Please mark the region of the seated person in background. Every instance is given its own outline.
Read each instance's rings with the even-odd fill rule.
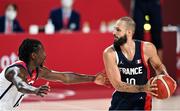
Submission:
[[[73,10],[72,8],[74,1],[75,0],[61,0],[62,8],[59,8],[51,11],[49,19],[52,20],[53,25],[55,26],[55,30],[56,32],[59,31],[65,30],[74,31],[78,31],[80,28],[80,17],[79,13]]]
[[[23,32],[23,30],[20,25],[17,19],[16,20],[17,12],[17,6],[14,4],[9,4],[6,6],[5,15],[0,17],[0,33],[4,33],[9,34],[15,32]]]

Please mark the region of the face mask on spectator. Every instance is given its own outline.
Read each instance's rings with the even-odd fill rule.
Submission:
[[[5,14],[8,19],[10,20],[14,20],[16,18],[17,14],[17,12],[13,10],[7,10]]]
[[[73,4],[73,0],[61,0],[62,6],[66,8],[71,8]]]

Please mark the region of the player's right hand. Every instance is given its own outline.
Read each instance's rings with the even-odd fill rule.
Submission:
[[[99,85],[104,85],[105,87],[112,88],[112,86],[109,80],[105,71],[105,70],[102,71],[96,74],[96,78],[95,78],[94,82]]]
[[[35,90],[35,94],[38,96],[45,97],[43,96],[47,95],[48,91],[50,91],[50,87],[47,82],[46,84],[41,86]]]
[[[149,93],[154,96],[158,96],[155,92],[158,90],[157,85],[156,83],[153,84],[151,83],[153,79],[153,78],[154,77],[150,78],[145,86],[145,92]]]

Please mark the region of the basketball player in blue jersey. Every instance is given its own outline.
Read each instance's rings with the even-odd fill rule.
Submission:
[[[165,66],[162,63],[159,58],[157,54],[157,51],[155,47],[152,43],[148,42],[140,41],[136,40],[132,40],[135,29],[135,22],[129,17],[123,17],[116,21],[114,32],[113,30],[114,40],[114,44],[106,48],[103,54],[103,59],[107,75],[112,85],[115,89],[115,91],[113,94],[111,104],[109,110],[151,110],[151,105],[152,101],[151,99],[151,95],[157,96],[158,95],[152,92],[156,90],[157,90],[157,84],[150,84],[150,74],[148,65],[148,61],[150,62],[156,72],[157,76],[159,74],[167,74]]]
[[[38,96],[44,96],[48,93],[49,89],[49,85],[43,85],[39,87],[34,87],[33,84],[38,78],[42,78],[44,79],[62,82],[68,84],[72,83],[93,82],[100,85],[105,85],[106,83],[106,78],[103,73],[100,73],[94,76],[92,75],[79,74],[72,72],[60,72],[51,70],[43,66],[43,64],[46,58],[46,54],[44,50],[44,48],[40,41],[33,39],[25,39],[22,43],[19,48],[19,61],[17,61],[6,68],[1,72],[0,77],[0,111],[11,111],[18,106],[22,99],[25,94],[34,94]]]

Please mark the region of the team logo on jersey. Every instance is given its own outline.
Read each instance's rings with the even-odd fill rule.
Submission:
[[[123,64],[122,60],[121,62],[120,60],[120,64]]]
[[[143,97],[142,96],[138,99],[143,100]]]
[[[138,59],[136,62],[136,64],[141,64],[142,63],[141,59]]]

